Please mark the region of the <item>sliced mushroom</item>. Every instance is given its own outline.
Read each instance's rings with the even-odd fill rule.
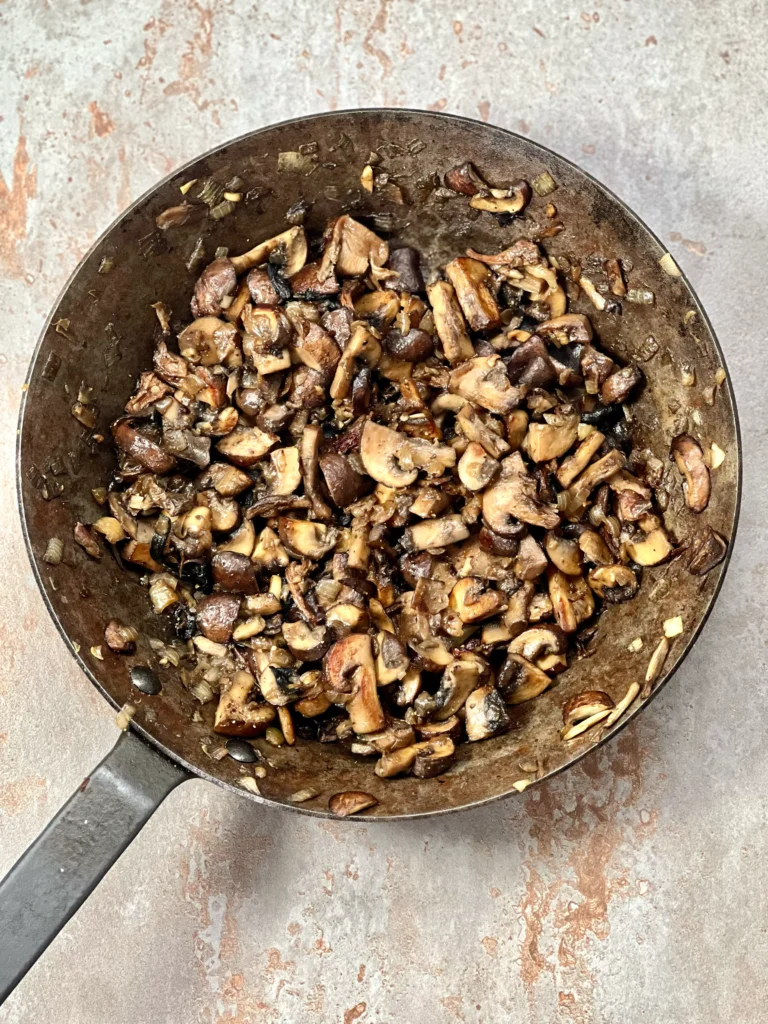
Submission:
[[[474,347],[467,333],[465,321],[453,287],[450,283],[439,281],[427,287],[427,295],[433,311],[436,330],[446,358],[452,364],[462,362],[475,356]]]
[[[257,594],[259,590],[255,564],[244,554],[238,551],[221,548],[214,553],[212,560],[212,570],[214,580],[221,589],[228,592],[239,594]]]
[[[354,469],[346,456],[334,453],[328,453],[320,457],[319,464],[329,494],[334,504],[339,508],[345,508],[363,496],[369,489],[369,481]]]
[[[299,660],[308,662],[321,660],[328,650],[330,640],[326,626],[320,624],[312,627],[303,621],[283,623],[282,632],[289,650]]]
[[[383,267],[389,256],[389,247],[386,242],[359,222],[345,214],[330,225],[330,237],[323,256],[318,276],[321,280],[325,280],[334,270],[339,277],[355,277],[363,275],[372,267]]]
[[[439,736],[423,743],[416,744],[417,752],[412,768],[413,775],[418,778],[432,778],[444,773],[452,766],[454,758],[455,748],[453,741],[450,736]]]
[[[474,491],[482,490],[489,484],[496,474],[499,468],[498,461],[490,457],[479,443],[471,441],[458,463],[458,474],[461,481],[469,490]],[[414,511],[413,505],[410,511]]]
[[[497,214],[515,214],[521,212],[531,199],[532,193],[531,189],[527,182],[521,181],[506,189],[489,188],[479,192],[470,199],[470,206],[475,209]]]
[[[513,570],[515,575],[519,580],[528,581],[537,579],[547,568],[547,558],[542,548],[532,535],[528,534],[521,539],[513,564]]]
[[[614,706],[614,702],[610,695],[601,690],[589,690],[573,696],[563,706],[563,721],[566,726],[571,726],[603,711],[610,711]]]
[[[214,316],[204,316],[195,320],[178,335],[178,344],[181,355],[192,364],[210,366],[221,363],[237,348],[238,332],[234,325],[223,321]]]
[[[640,534],[639,539],[626,542],[626,548],[627,554],[635,563],[645,566],[657,565],[666,560],[672,553],[674,549],[665,530],[661,528],[657,528],[645,535]]]
[[[255,687],[255,679],[248,671],[238,671],[234,675],[228,688],[222,692],[216,711],[214,725],[214,732],[225,735],[243,737],[254,737],[263,733],[276,716],[276,710],[268,704],[261,704],[249,699]]]
[[[118,447],[132,459],[151,472],[158,474],[165,474],[171,472],[176,464],[176,460],[146,436],[133,428],[127,421],[121,420],[112,426],[113,437]]]
[[[280,517],[278,526],[278,530],[280,539],[287,549],[301,556],[316,560],[320,560],[333,549],[338,539],[339,534],[337,529],[320,523],[311,521]]]
[[[525,466],[519,453],[515,452],[504,461],[502,479],[483,493],[483,517],[490,528],[502,536],[516,532],[519,521],[553,530],[561,521],[556,507],[539,502],[535,479],[527,473]]]
[[[459,257],[445,265],[445,273],[453,287],[469,327],[475,331],[489,330],[499,326],[501,322],[498,306],[488,286],[491,276],[490,271],[482,262],[466,257]]]
[[[285,277],[289,278],[300,271],[306,262],[307,252],[307,243],[303,229],[299,226],[294,226],[276,236],[261,243],[239,257],[232,257],[231,262],[237,274],[241,275],[253,267],[264,264],[273,253],[282,258],[282,270]]]
[[[450,593],[450,608],[456,612],[462,622],[466,624],[474,624],[506,610],[507,604],[502,593],[486,586],[486,581],[472,577],[465,577],[457,582]]]
[[[507,703],[514,705],[520,704],[537,697],[552,685],[553,679],[530,661],[518,654],[509,654],[499,673],[497,685],[500,692]]]
[[[398,432],[368,420],[363,430],[360,451],[363,464],[367,473],[375,480],[389,487],[398,488],[407,487],[415,481],[419,470],[410,467],[406,468],[400,463],[410,455],[406,437]]]
[[[196,622],[201,633],[207,638],[217,643],[226,644],[231,640],[235,623],[239,614],[241,601],[240,597],[230,594],[221,593],[205,596],[197,603]]]
[[[367,634],[352,634],[335,643],[330,649],[325,660],[325,672],[329,688],[336,693],[351,695],[345,703],[355,733],[363,735],[380,731],[386,724],[379,700],[371,640]]]
[[[695,575],[704,575],[723,561],[727,552],[728,545],[725,539],[710,527],[706,526],[699,530],[694,536],[688,547],[687,562],[688,570]]]
[[[521,633],[509,643],[508,653],[522,655],[527,661],[534,662],[543,656],[564,654],[567,646],[567,638],[559,627],[549,625],[534,627]]]
[[[556,568],[567,575],[582,575],[582,555],[579,543],[575,540],[563,537],[553,531],[548,531],[545,540],[545,547],[547,555]]]
[[[132,654],[136,649],[136,640],[139,638],[137,632],[131,627],[125,625],[116,619],[112,619],[106,626],[104,635],[106,643],[110,650],[120,654]]]
[[[557,411],[544,414],[545,423],[530,423],[523,447],[534,462],[546,462],[560,457],[572,447],[578,437],[579,413],[566,406]]]
[[[161,340],[156,346],[153,358],[153,362],[155,370],[159,376],[173,386],[178,387],[187,375],[189,371],[187,362],[182,356],[169,352],[165,340]]]
[[[601,598],[612,603],[616,603],[631,599],[637,591],[639,584],[637,577],[630,567],[620,564],[594,568],[589,571],[587,578],[590,587]]]
[[[217,450],[231,462],[238,466],[245,467],[256,465],[269,450],[279,441],[279,437],[273,433],[263,431],[257,427],[238,427],[219,442],[216,446]]]
[[[584,557],[587,561],[599,566],[604,566],[612,564],[614,559],[607,545],[601,536],[595,530],[585,529],[579,536],[578,544],[580,549],[583,553]]]
[[[476,660],[457,660],[450,660],[443,673],[439,687],[434,697],[435,705],[435,711],[434,716],[436,720],[443,721],[451,717],[464,706],[468,697],[478,686],[482,672],[482,665]]]
[[[491,685],[486,685],[473,691],[467,699],[465,706],[466,717],[465,724],[467,739],[471,742],[482,740],[499,734],[507,730],[510,724],[510,719],[503,699],[499,692]]]
[[[470,404],[462,405],[457,416],[457,425],[468,440],[479,443],[492,458],[499,459],[510,450],[510,446],[504,438],[490,429],[488,423],[484,422]]]
[[[378,686],[385,686],[403,679],[409,667],[410,661],[405,646],[396,636],[386,631],[381,631],[377,634],[376,643],[376,656],[375,667]]]
[[[630,365],[619,370],[610,375],[602,385],[600,392],[601,398],[606,405],[625,402],[629,397],[631,393],[644,379],[643,371],[635,365]]]
[[[409,512],[422,518],[435,518],[450,504],[450,496],[436,487],[425,484],[421,486],[415,499],[409,508]]]
[[[488,184],[477,172],[473,164],[468,161],[453,168],[444,175],[445,186],[455,192],[466,195],[473,196],[481,190],[487,190]]]
[[[397,292],[387,289],[364,293],[354,304],[354,313],[357,318],[368,321],[377,331],[386,331],[394,321],[400,310],[400,298]]]
[[[680,434],[673,439],[671,446],[671,453],[680,472],[684,477],[683,490],[687,507],[698,514],[707,507],[709,501],[711,484],[709,470],[706,464],[701,446],[690,434]]]
[[[578,518],[587,502],[592,491],[598,486],[608,480],[618,471],[624,468],[626,461],[624,454],[617,449],[613,449],[596,462],[591,464],[584,471],[566,491],[567,499],[567,510],[569,517]]]
[[[342,356],[339,347],[329,334],[316,324],[310,324],[303,333],[294,341],[294,350],[299,360],[310,369],[322,374],[326,380],[330,380]]]
[[[569,487],[580,473],[582,473],[604,442],[606,436],[595,430],[583,440],[574,453],[563,460],[556,473],[558,481],[563,488]]]
[[[389,279],[389,286],[399,292],[416,293],[424,290],[424,282],[421,271],[419,254],[414,248],[403,246],[390,252],[388,266],[396,276]]]
[[[615,371],[616,365],[610,357],[586,343],[581,350],[580,357],[580,368],[585,384],[585,388],[588,394],[599,394],[603,385]]]
[[[334,401],[346,398],[350,391],[354,375],[355,361],[359,359],[372,368],[377,365],[381,357],[381,345],[377,338],[364,324],[360,323],[354,329],[351,337],[345,348],[339,361],[329,391],[330,396]]]
[[[583,314],[569,313],[544,322],[537,326],[537,333],[553,341],[561,347],[572,343],[581,343],[588,344],[593,338],[592,326],[588,317]]]
[[[445,547],[463,540],[469,536],[469,529],[460,515],[451,515],[445,517],[426,520],[409,527],[407,533],[412,550],[425,550]]]
[[[201,505],[205,505],[210,509],[211,517],[211,530],[215,532],[228,532],[234,529],[237,525],[240,513],[240,506],[234,498],[225,498],[221,496],[214,490],[199,492],[198,500]]]
[[[129,415],[149,414],[153,411],[155,404],[171,391],[171,387],[153,372],[146,372],[141,374],[138,388],[130,400],[126,403],[125,410]]]
[[[475,357],[452,371],[449,385],[452,392],[492,412],[504,415],[512,410],[522,400],[523,392],[511,384],[507,372],[506,365],[498,354]]]
[[[191,307],[194,317],[219,316],[223,309],[222,300],[234,294],[237,284],[237,274],[232,261],[225,257],[214,260],[205,268],[196,282]]]
[[[246,365],[264,375],[277,372],[290,366],[290,353],[288,348],[293,332],[292,323],[282,308],[269,305],[249,306],[243,310],[242,319],[246,331],[242,343]]]
[[[277,495],[289,495],[294,493],[301,482],[301,470],[299,460],[299,451],[297,447],[291,446],[270,451],[270,459],[274,473],[271,485],[272,492]]]
[[[289,565],[290,559],[276,532],[269,527],[265,527],[259,535],[251,557],[252,561],[263,570],[269,572],[277,572]]]
[[[310,424],[304,429],[301,439],[299,448],[302,476],[303,476],[305,493],[311,500],[313,514],[319,519],[328,519],[332,517],[332,512],[320,493],[319,470],[319,458],[320,446],[323,440],[322,427],[316,424]]]
[[[616,494],[616,508],[619,519],[623,522],[636,522],[652,511],[653,507],[651,489],[636,477],[626,471],[622,470],[613,475],[609,482],[610,489]]]
[[[557,623],[564,633],[574,633],[581,622],[590,617],[594,610],[594,600],[590,589],[582,576],[569,576],[554,567],[550,567],[548,574],[549,595]]]
[[[245,285],[248,295],[253,303],[260,306],[267,305],[279,305],[280,298],[267,271],[260,268],[253,268],[248,273],[245,279]],[[232,307],[226,311],[227,319]]]

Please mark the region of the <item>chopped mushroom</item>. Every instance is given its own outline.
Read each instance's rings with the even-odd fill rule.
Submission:
[[[494,477],[499,468],[498,461],[490,457],[479,443],[471,442],[467,447],[458,464],[458,475],[465,487],[472,491],[479,491],[484,489]],[[415,508],[411,506],[411,512]]]
[[[433,310],[436,331],[442,345],[445,356],[449,363],[455,364],[472,358],[475,354],[474,347],[468,335],[465,322],[453,287],[450,283],[439,281],[427,287],[427,294]]]
[[[466,257],[458,257],[445,266],[445,274],[454,288],[456,296],[469,326],[474,331],[488,330],[499,326],[501,322],[498,306],[488,286],[491,276],[490,271],[482,262]]]
[[[520,454],[515,452],[505,460],[503,478],[483,493],[483,517],[490,528],[503,536],[516,529],[516,520],[547,529],[552,529],[559,525],[560,519],[556,507],[540,502],[537,496],[535,480],[526,470]]]
[[[350,695],[345,704],[355,733],[362,735],[379,731],[384,727],[385,721],[377,691],[377,684],[371,638],[364,634],[353,634],[333,644],[325,659],[325,670],[329,687],[337,694]]]
[[[504,363],[499,355],[476,357],[461,365],[451,373],[450,391],[495,413],[504,414],[509,412],[521,401],[523,393],[511,384]]]
[[[246,738],[261,735],[276,716],[276,711],[271,705],[258,703],[250,699],[256,685],[254,677],[247,671],[238,671],[234,675],[228,688],[222,692],[216,711],[214,725],[214,732],[221,734]]]
[[[677,467],[684,478],[683,489],[686,504],[693,512],[700,513],[706,508],[709,502],[711,484],[710,473],[705,460],[703,450],[696,440],[689,434],[681,434],[672,439],[671,452]]]
[[[465,707],[466,714],[465,725],[468,741],[473,742],[495,736],[509,728],[510,719],[503,700],[499,692],[489,685],[474,690],[467,699]]]

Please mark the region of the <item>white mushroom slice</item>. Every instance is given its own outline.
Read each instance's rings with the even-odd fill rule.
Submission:
[[[253,737],[261,734],[277,715],[275,709],[267,704],[260,704],[248,699],[255,686],[255,679],[248,671],[237,671],[228,688],[222,692],[215,715],[214,732],[230,736]]]
[[[472,624],[483,620],[506,610],[507,604],[503,594],[499,591],[488,588],[483,580],[472,577],[465,577],[458,581],[451,592],[449,603],[451,609],[457,613],[461,621],[466,624]]]
[[[436,709],[434,717],[437,721],[443,721],[449,718],[462,708],[470,694],[477,688],[482,672],[482,666],[477,660],[454,660],[449,662],[443,674],[440,685],[434,697]]]
[[[545,537],[545,547],[548,557],[559,570],[567,575],[581,575],[582,569],[582,554],[579,544],[576,540],[565,538],[550,530]]]
[[[569,487],[573,482],[586,468],[603,443],[605,437],[601,432],[594,430],[583,440],[574,453],[563,460],[556,474],[558,481],[563,488]]]
[[[237,344],[238,333],[234,325],[223,321],[214,316],[205,316],[197,319],[185,328],[178,336],[179,351],[184,358],[195,364],[210,366],[221,363]]]
[[[494,413],[503,414],[509,413],[522,400],[523,392],[511,384],[507,372],[506,366],[499,355],[474,357],[451,372],[449,390]]]
[[[381,345],[377,338],[365,324],[358,324],[355,328],[352,335],[339,360],[329,391],[331,398],[335,400],[346,398],[350,391],[355,368],[355,360],[359,358],[372,368],[376,366],[381,358],[382,352]]]
[[[377,634],[376,643],[377,653],[375,663],[375,667],[378,685],[385,686],[404,678],[409,667],[410,659],[402,642],[389,632],[381,631]]]
[[[466,324],[453,287],[450,283],[439,281],[427,287],[427,295],[433,311],[436,330],[446,358],[451,363],[458,363],[472,358],[475,354],[473,346],[466,329]]]
[[[499,327],[500,321],[499,308],[486,282],[491,278],[490,270],[482,263],[467,257],[458,257],[445,265],[445,273],[455,290],[456,295],[470,328],[475,331],[481,331]]]
[[[581,622],[590,617],[594,610],[594,599],[591,591],[583,577],[570,576],[551,566],[548,575],[549,596],[552,602],[555,619],[565,634],[575,632]]]
[[[380,237],[350,216],[345,215],[340,217],[329,226],[330,232],[318,272],[318,280],[324,281],[335,271],[338,276],[347,277],[358,277],[366,273],[370,268],[384,266],[389,256],[389,245]]]
[[[519,452],[515,452],[504,461],[503,471],[507,475],[483,493],[483,515],[489,527],[503,536],[518,530],[520,521],[548,529],[554,529],[561,521],[556,507],[540,502],[537,496],[536,482],[527,472]]]
[[[577,440],[579,421],[579,413],[569,408],[544,415],[545,423],[530,423],[523,445],[533,462],[546,462],[564,455]]]
[[[339,531],[335,528],[318,522],[281,517],[278,521],[278,530],[280,539],[288,550],[313,560],[319,560],[329,553],[334,547],[339,537]]]
[[[307,254],[307,241],[302,227],[295,226],[280,234],[259,244],[241,256],[230,258],[237,274],[241,275],[252,268],[266,262],[271,254],[275,252],[283,252],[285,256],[285,261],[282,269],[285,276],[290,277],[301,269],[305,265]]]
[[[365,423],[361,441],[361,458],[366,472],[377,481],[393,488],[404,488],[413,483],[418,475],[418,469],[409,467],[405,469],[400,462],[409,459],[408,437],[370,420]]]
[[[301,482],[301,473],[298,448],[295,446],[273,450],[270,454],[270,459],[274,473],[271,489],[271,493],[278,495],[289,495],[295,492]]]
[[[238,427],[216,444],[217,450],[235,465],[247,468],[256,464],[279,440],[278,436],[272,433],[263,431],[256,427]]]
[[[336,642],[330,649],[326,657],[325,668],[329,689],[339,694],[350,695],[345,703],[354,732],[360,735],[378,732],[385,727],[385,719],[379,701],[371,638],[366,634],[353,634]]]
[[[499,459],[510,451],[510,446],[506,440],[498,434],[491,430],[489,425],[482,420],[471,404],[465,404],[458,413],[456,421],[459,428],[468,440],[479,443],[492,458]],[[489,417],[492,422],[498,422]]]
[[[425,550],[444,547],[466,539],[470,534],[467,526],[460,515],[456,514],[436,519],[425,520],[410,527],[407,532],[413,550]]]
[[[667,559],[674,550],[666,532],[662,527],[653,530],[639,540],[626,542],[626,551],[630,558],[639,565],[648,566],[659,564]]]
[[[465,727],[468,741],[472,742],[490,738],[506,730],[510,724],[510,719],[502,697],[492,685],[486,685],[473,691],[467,699],[465,706]]]
[[[491,481],[499,469],[498,461],[490,457],[478,442],[471,442],[467,447],[458,464],[458,474],[461,481],[470,491],[477,491],[484,489]]]
[[[251,557],[252,561],[267,571],[275,572],[286,567],[290,561],[289,555],[280,541],[277,533],[269,527],[265,527],[260,533]]]

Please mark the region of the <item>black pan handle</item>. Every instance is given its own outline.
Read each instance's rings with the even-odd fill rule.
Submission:
[[[28,849],[0,883],[0,999],[2,1003],[100,881],[166,796],[190,775],[148,745],[134,733],[126,732]]]

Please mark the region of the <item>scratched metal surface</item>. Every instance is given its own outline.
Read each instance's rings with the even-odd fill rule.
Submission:
[[[481,811],[413,824],[354,827],[265,812],[204,783],[189,783],[176,791],[6,1004],[0,1023],[243,1024],[296,1020],[354,1022],[602,1022],[651,1020],[672,1024],[764,1021],[766,940],[766,613],[768,559],[764,526],[764,324],[751,310],[768,286],[765,261],[768,137],[763,115],[766,2],[708,6],[608,0],[587,8],[520,1],[506,17],[497,3],[338,0],[335,6],[295,0],[254,4],[135,0],[127,5],[69,0],[0,2],[0,394],[2,398],[0,539],[6,584],[0,593],[0,625],[5,661],[0,677],[0,872],[4,872],[114,740],[113,715],[70,660],[47,617],[29,571],[14,508],[13,454],[19,391],[39,328],[62,283],[90,243],[124,206],[166,172],[198,153],[255,126],[311,110],[376,104],[432,107],[487,119],[535,138],[579,162],[627,200],[664,239],[697,288],[725,350],[740,406],[745,447],[745,500],[735,557],[715,613],[685,666],[663,694],[618,740],[545,788]]]

